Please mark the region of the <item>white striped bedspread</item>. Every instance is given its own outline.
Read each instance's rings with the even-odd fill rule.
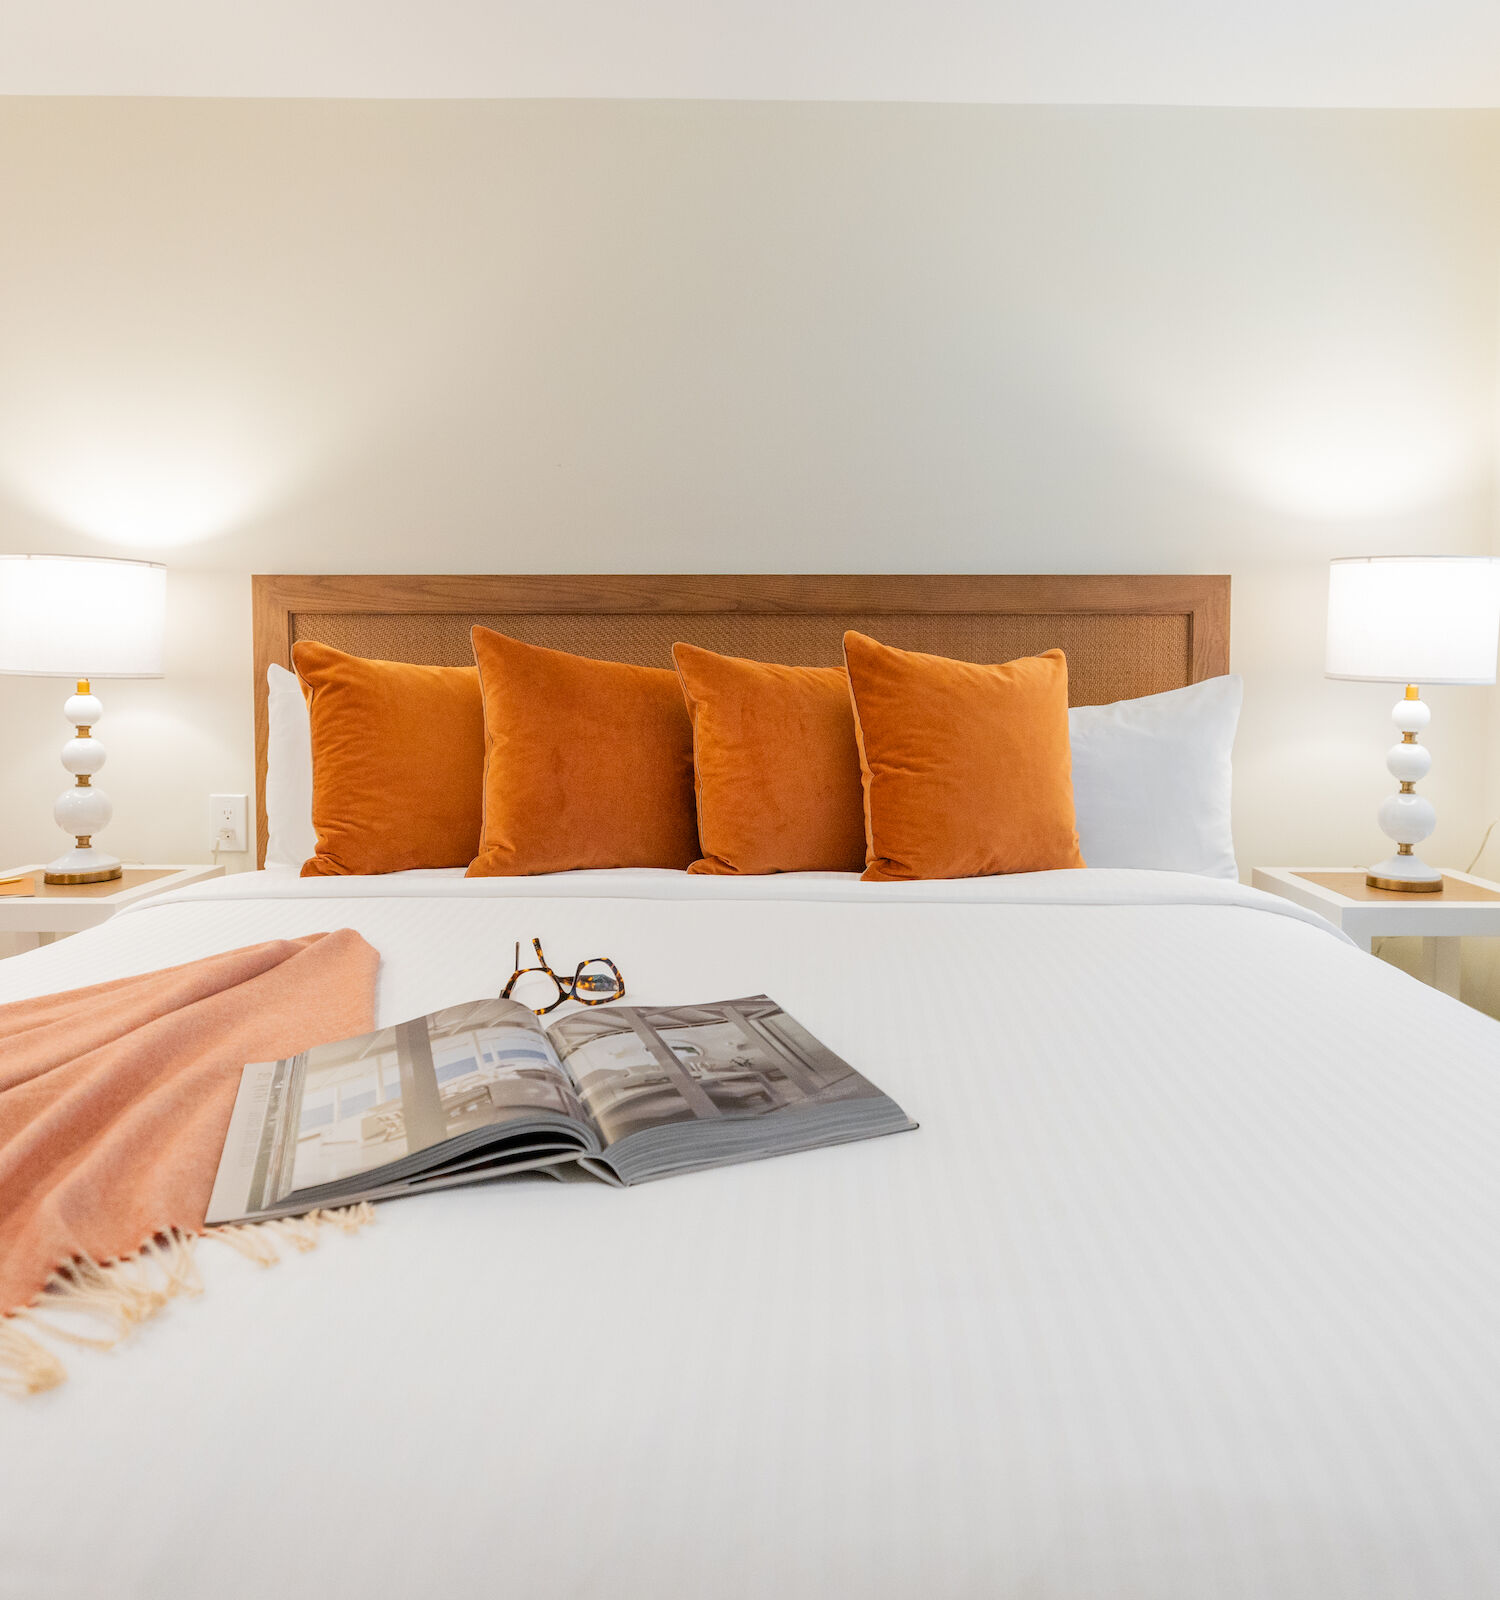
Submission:
[[[540,935],[555,966],[608,954],[639,1001],[682,1004],[766,991],[909,1110],[920,1132],[617,1191],[526,1178],[384,1205],[376,1225],[263,1272],[227,1249],[200,1248],[207,1293],[175,1305],[112,1354],[70,1354],[71,1381],[0,1415],[0,1594],[20,1600],[455,1600],[499,1596],[613,1600],[1014,1597],[1018,1600],[1491,1600],[1500,1595],[1500,1026],[1361,953],[1310,914],[1238,886],[1174,875],[1086,871],[953,884],[863,885],[835,874],[742,882],[641,872],[470,882],[453,873],[307,882],[263,873],[196,887],[0,966],[0,1001],[122,975],[263,939],[349,925],[381,949],[381,1022],[494,992],[511,970],[513,942]]]

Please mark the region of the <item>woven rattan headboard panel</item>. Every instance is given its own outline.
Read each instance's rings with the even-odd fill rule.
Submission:
[[[981,661],[1001,661],[1059,646],[1067,653],[1072,703],[1100,703],[1178,687],[1228,670],[1229,578],[1224,576],[258,576],[253,579],[258,859],[264,861],[268,664],[290,665],[291,645],[312,638],[364,656],[440,664],[470,663],[469,628],[478,622],[532,642],[608,659],[671,666],[670,645],[680,638],[726,653],[808,665],[839,664],[843,631],[857,628],[893,645]]]

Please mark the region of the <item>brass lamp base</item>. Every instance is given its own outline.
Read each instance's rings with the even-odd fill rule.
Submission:
[[[1366,874],[1366,885],[1382,890],[1411,893],[1440,893],[1444,887],[1441,877],[1436,881],[1415,881],[1379,876],[1372,872]]]
[[[112,868],[81,872],[44,872],[44,882],[49,885],[62,886],[97,883],[116,880],[123,876],[123,867],[117,864]]]

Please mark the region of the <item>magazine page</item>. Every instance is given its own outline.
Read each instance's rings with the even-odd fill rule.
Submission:
[[[600,1005],[554,1022],[548,1031],[600,1135],[608,1161],[627,1182],[721,1161],[738,1160],[914,1126],[892,1101],[767,995],[679,1008]]]
[[[550,1041],[529,1009],[510,1000],[487,997],[275,1062],[251,1064],[245,1069],[209,1212],[210,1224],[284,1207],[292,1199],[351,1198],[380,1186],[443,1170],[571,1154],[598,1145],[590,1120]],[[503,1156],[489,1151],[510,1135]]]

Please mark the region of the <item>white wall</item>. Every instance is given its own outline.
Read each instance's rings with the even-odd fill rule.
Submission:
[[[1500,307],[1500,112],[1288,112],[690,103],[0,100],[0,549],[150,554],[172,566],[168,678],[107,688],[114,850],[147,859],[204,859],[206,793],[251,790],[248,573],[252,571],[1229,571],[1234,578],[1233,654],[1248,694],[1238,761],[1237,834],[1242,862],[1359,861],[1376,856],[1390,688],[1324,682],[1320,667],[1325,561],[1338,553],[1490,550],[1496,533]],[[17,862],[53,853],[60,684],[0,679],[0,855]],[[1491,690],[1433,689],[1433,859],[1462,865],[1500,799]]]

